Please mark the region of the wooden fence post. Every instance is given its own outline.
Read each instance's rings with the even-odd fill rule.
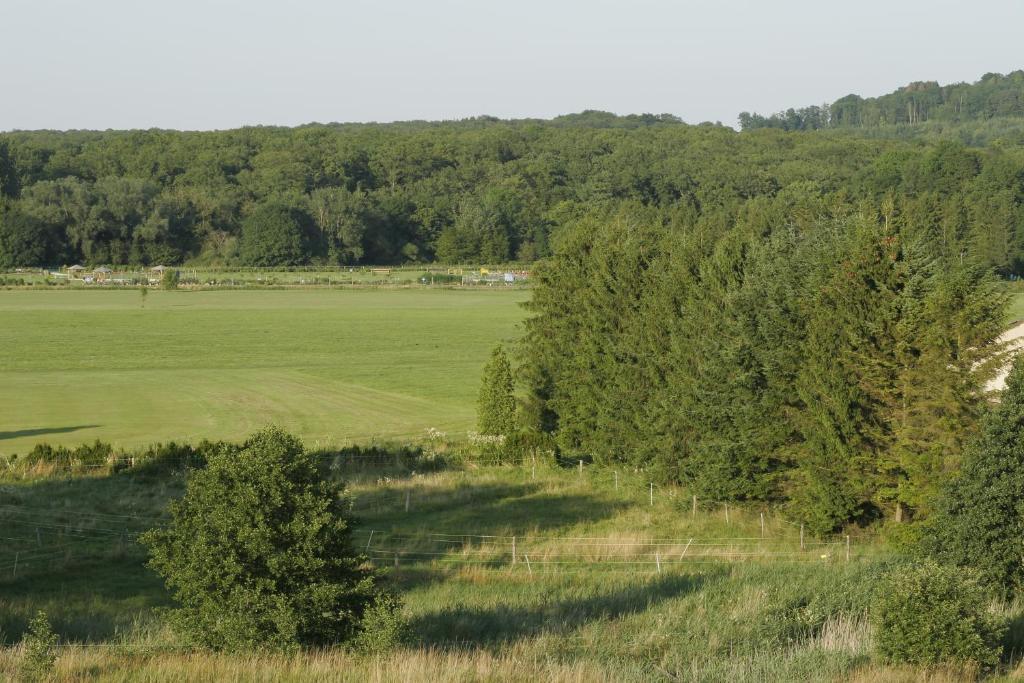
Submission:
[[[800,528],[800,547],[801,551],[805,550],[804,535],[804,524],[801,523]]]
[[[653,482],[651,482],[650,485],[650,505],[653,506]]]
[[[763,539],[765,535],[765,528],[764,513],[762,512],[761,511],[760,516],[761,538]]]
[[[516,553],[516,538],[514,535],[512,538],[512,564],[515,565],[517,560]]]

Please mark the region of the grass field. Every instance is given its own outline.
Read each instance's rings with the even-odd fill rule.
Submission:
[[[655,488],[652,505],[648,486],[639,475],[598,470],[542,467],[466,467],[423,475],[400,469],[341,470],[350,485],[360,523],[355,538],[403,593],[412,635],[407,649],[380,657],[359,657],[338,649],[290,657],[235,657],[183,652],[154,609],[169,602],[158,578],[141,565],[145,555],[132,536],[158,519],[167,500],[181,492],[182,477],[153,478],[132,473],[6,483],[0,521],[11,541],[0,553],[0,646],[0,678],[14,675],[19,656],[16,644],[31,614],[45,608],[65,643],[59,664],[62,677],[100,680],[364,680],[704,680],[830,680],[870,669],[870,632],[856,606],[847,606],[850,587],[870,573],[879,560],[870,539],[854,538],[849,561],[842,541],[808,539],[801,551],[798,528],[768,512],[762,533],[760,509],[732,509],[727,520],[721,505],[692,511],[691,500],[680,490]],[[805,629],[793,608],[807,602],[829,616]],[[21,552],[20,568],[13,568],[13,553]],[[510,538],[518,538],[514,558]]]
[[[708,505],[693,511],[691,499],[680,489],[651,489],[639,474],[598,469],[562,469],[542,464],[536,468],[461,466],[423,475],[397,467],[336,469],[349,483],[358,522],[356,540],[402,593],[411,633],[405,648],[378,656],[357,656],[339,648],[287,656],[231,656],[185,650],[154,609],[170,603],[158,578],[143,566],[144,554],[132,536],[158,520],[167,501],[182,491],[181,475],[155,477],[130,471],[108,475],[6,482],[0,522],[11,540],[0,552],[0,678],[15,676],[20,655],[17,643],[31,614],[46,609],[64,644],[57,667],[63,679],[114,681],[428,680],[689,681],[784,680],[819,681],[964,680],[965,672],[885,668],[872,658],[872,634],[862,609],[886,552],[870,537],[854,536],[847,557],[845,539],[807,539],[801,549],[799,529],[768,510]],[[20,568],[12,567],[15,552],[21,552]],[[1020,606],[1003,607],[1017,616]]]
[[[171,440],[236,439],[268,423],[278,423],[312,443],[416,436],[429,427],[455,432],[472,428],[480,369],[494,343],[516,339],[528,291],[497,289],[467,291],[442,289],[149,292],[144,304],[138,291],[0,291],[0,455],[27,451],[36,442],[75,444],[97,438],[128,446]]]

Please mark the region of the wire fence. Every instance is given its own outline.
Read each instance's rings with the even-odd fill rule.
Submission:
[[[391,520],[390,529],[356,528],[357,546],[376,565],[471,565],[484,568],[514,567],[528,573],[587,569],[657,571],[680,565],[747,561],[831,563],[865,555],[867,548],[846,536],[811,538],[800,524],[779,517],[770,509],[699,500],[678,487],[646,481],[642,471],[619,470],[566,459],[542,468],[542,474],[553,495],[575,487],[602,494],[602,500],[644,506],[659,506],[659,512],[706,523],[712,515],[738,531],[737,536],[717,537],[708,534],[665,538],[651,536],[649,531],[621,529],[612,537],[577,537],[554,534],[492,535],[473,530],[464,533],[394,530],[416,519],[418,513],[443,510],[494,498],[496,492],[484,484],[515,487],[537,481],[538,467],[534,461],[493,468],[498,477],[485,480],[476,471],[448,470],[422,475],[412,473],[417,458],[403,459],[402,454],[382,453],[325,454],[324,458],[342,468],[363,463],[401,467],[408,471],[396,479],[381,475],[375,483],[364,482],[346,494],[350,507],[358,514]],[[143,531],[167,522],[167,515],[86,511],[69,508],[28,508],[22,505],[0,504],[0,578],[15,578],[31,569],[91,553],[110,555],[132,546]],[[529,489],[499,495],[530,494]],[[443,486],[435,486],[433,476],[441,478]],[[188,457],[176,462],[184,467]]]
[[[630,540],[622,535],[611,537],[569,537],[554,535],[501,536],[476,534],[425,532],[413,534],[361,528],[356,534],[367,539],[361,550],[377,564],[399,566],[403,563],[455,564],[474,565],[487,568],[516,567],[530,574],[569,567],[576,569],[633,568],[658,571],[682,565],[748,561],[833,562],[850,562],[854,549],[850,539],[795,542],[784,538],[642,538]]]

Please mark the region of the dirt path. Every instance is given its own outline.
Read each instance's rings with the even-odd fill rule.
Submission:
[[[1024,320],[1017,323],[1002,334],[999,338],[1000,342],[1008,343],[1008,349],[1015,353],[1024,347]],[[1005,383],[1012,364],[1008,362],[998,375],[986,383],[986,391],[993,391],[1005,389]]]

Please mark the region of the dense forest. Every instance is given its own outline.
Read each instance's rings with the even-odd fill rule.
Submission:
[[[1021,204],[1024,199],[1024,155],[1019,144],[1023,129],[1005,118],[956,124],[956,130],[915,125],[911,134],[854,134],[847,128],[807,132],[766,129],[740,132],[717,124],[687,125],[670,115],[619,116],[590,111],[548,120],[505,121],[487,117],[445,123],[337,124],[282,128],[260,127],[216,132],[134,131],[9,132],[0,136],[0,267],[83,264],[335,265],[422,262],[470,263],[531,262],[553,253],[553,246],[593,211],[640,204],[671,224],[688,228],[714,225],[724,232],[744,216],[790,197],[813,197],[823,203],[851,205],[896,196],[910,211],[927,215],[939,239],[956,239],[974,260],[1005,275],[1024,272]],[[1024,94],[1021,72],[997,78],[990,89]]]
[[[750,199],[732,222],[687,219],[636,203],[589,214],[560,237],[553,257],[538,265],[521,363],[527,388],[526,427],[552,435],[565,456],[643,468],[668,481],[682,481],[703,500],[782,501],[814,531],[828,532],[850,521],[928,514],[941,486],[958,466],[962,445],[987,403],[982,387],[1002,355],[996,340],[1003,327],[1006,293],[988,268],[970,255],[968,236],[932,198],[922,200],[891,193],[855,204],[794,185],[773,196]]]
[[[1024,71],[1018,70],[1005,75],[994,73],[985,74],[976,84],[959,83],[942,86],[933,81],[911,83],[887,95],[866,98],[853,94],[841,98],[830,104],[793,108],[768,116],[746,112],[740,113],[739,120],[742,129],[775,128],[786,130],[814,130],[826,128],[874,128],[906,124],[913,125],[928,121],[947,122],[979,121],[1005,117],[1024,117]]]
[[[834,105],[796,113],[819,122],[786,124],[784,115],[729,136],[742,168],[762,181],[741,189],[729,167],[717,182],[726,190],[717,202],[684,194],[669,203],[632,194],[582,208],[552,233],[552,255],[539,264],[519,363],[527,391],[525,427],[551,436],[564,456],[646,469],[668,481],[681,481],[704,500],[778,502],[815,532],[829,532],[851,522],[929,518],[989,403],[983,385],[1006,357],[998,339],[1005,320],[1006,293],[997,276],[1020,274],[1024,151],[1018,139],[988,135],[1015,129],[1010,118],[938,127],[933,120],[971,111],[987,117],[1019,112],[991,105],[1024,94],[1024,71],[1006,77],[987,77],[974,86],[946,88],[930,105],[913,104],[906,128],[875,134],[860,127],[895,121],[907,100],[893,95],[865,101],[857,116]],[[724,135],[717,130],[686,129],[686,135]],[[707,191],[709,178],[699,174],[695,192]],[[704,170],[724,160],[717,148]],[[970,137],[986,138],[983,146],[964,143]]]

